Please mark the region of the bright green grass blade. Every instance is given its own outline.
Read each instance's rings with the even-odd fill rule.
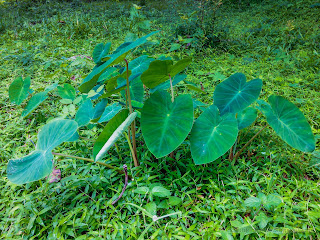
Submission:
[[[191,132],[190,140],[191,148],[191,153],[195,164],[203,164],[211,162],[215,160],[221,156],[228,151],[235,142],[238,134],[238,127],[237,121],[233,115],[230,114],[220,117],[218,108],[214,105],[212,105],[206,109],[195,122]]]
[[[118,58],[121,58],[131,50],[145,43],[149,37],[156,33],[160,32],[159,31],[155,31],[141,38],[140,38],[133,42],[129,44],[120,50],[110,56],[110,59],[109,59],[104,63],[100,66],[96,68],[85,78],[83,82],[79,88],[80,91],[84,93],[88,93],[94,86],[97,82],[97,81],[100,76],[108,67],[117,62]]]
[[[249,82],[246,82],[246,78],[244,74],[240,73],[236,73],[231,76],[227,79],[222,82],[223,83],[218,84],[214,92],[214,96],[213,97],[215,105],[219,108],[221,116],[227,113],[236,113],[242,110],[248,106],[255,101],[259,97],[262,87],[262,80],[258,79],[253,80]]]
[[[255,108],[251,107],[250,107],[245,108],[245,109],[238,113],[237,117],[238,125],[238,129],[240,130],[245,128],[249,126],[256,120],[257,116],[257,110]]]
[[[107,106],[109,107],[106,107],[100,118],[98,122],[100,123],[109,121],[111,119],[122,109],[121,105],[118,103],[112,103],[114,104]]]
[[[57,89],[57,93],[61,98],[65,99],[69,99],[73,101],[75,99],[76,95],[76,91],[75,88],[70,84],[66,83],[62,86],[58,86]]]
[[[142,109],[141,118],[141,130],[147,146],[150,151],[158,158],[162,157],[170,153],[178,147],[185,139],[192,128],[193,120],[193,104],[191,95],[181,95],[175,99],[172,104],[170,94],[165,91],[157,91],[146,101]]]
[[[52,172],[53,168],[53,156],[51,152],[47,152],[39,150],[37,150],[24,157],[17,159],[9,161],[7,168],[7,176],[10,181],[16,184],[22,184],[30,182],[36,181],[47,176]]]
[[[42,92],[35,94],[29,101],[23,111],[21,116],[23,117],[23,118],[27,116],[37,107],[45,100],[48,98],[46,97],[48,97],[46,92]]]
[[[38,135],[38,140],[36,148],[37,150],[41,150],[49,152],[50,151],[62,143],[66,141],[72,137],[76,132],[78,126],[77,122],[73,120],[61,119],[56,119],[58,120],[53,120],[51,121],[43,127],[41,129]]]
[[[270,105],[262,101],[259,101],[260,106],[262,111],[266,117],[269,124],[282,139],[286,142],[292,147],[297,149],[303,152],[313,152],[315,149],[315,139],[310,126],[304,115],[302,113],[294,104],[284,98],[280,96],[273,95],[268,98]]]
[[[9,88],[9,98],[11,102],[16,104],[19,105],[27,98],[31,80],[30,77],[26,77],[23,81],[23,78],[22,77],[18,77],[12,82]]]
[[[129,125],[133,122],[137,115],[137,112],[132,112],[119,126],[118,123],[120,122],[116,121],[112,122],[110,121],[106,126],[106,128],[109,128],[113,130],[116,127],[111,136],[107,138],[106,136],[103,140],[107,140],[101,149],[95,157],[95,161],[102,159],[107,152],[114,144],[117,140],[122,134],[122,133],[128,129]],[[117,116],[118,115],[114,116],[117,117]]]

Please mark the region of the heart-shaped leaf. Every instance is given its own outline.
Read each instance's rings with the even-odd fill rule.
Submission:
[[[242,110],[248,106],[255,101],[256,101],[260,94],[262,87],[262,82],[259,78],[246,83],[246,78],[244,74],[240,73],[236,73],[231,76],[227,79],[221,83],[217,85],[216,89],[215,89],[213,98],[214,100],[214,104],[219,108],[221,116],[227,113],[236,113]]]
[[[153,58],[149,58],[147,55],[143,55],[131,61],[128,66],[129,66],[129,71],[130,69],[133,75],[137,73],[142,73],[148,69],[151,62],[155,60]]]
[[[251,107],[247,107],[247,108],[238,113],[237,117],[238,125],[238,129],[240,130],[245,128],[249,126],[256,120],[257,116],[257,110],[255,108]]]
[[[195,122],[191,132],[190,140],[192,156],[195,164],[203,164],[211,162],[215,160],[221,156],[228,151],[235,142],[237,137],[238,132],[237,121],[233,115],[230,114],[220,117],[218,108],[214,105],[212,105],[206,109]]]
[[[31,81],[30,77],[26,77],[23,81],[23,78],[21,77],[17,77],[12,83],[9,88],[9,98],[11,102],[16,104],[19,105],[27,98],[29,93],[28,93],[30,86]]]
[[[149,88],[153,88],[169,79],[169,75],[172,78],[177,74],[184,70],[191,62],[193,60],[190,58],[186,58],[179,61],[175,64],[173,66],[173,61],[171,60],[156,60],[152,62],[151,63],[147,71],[146,71],[141,75],[141,79],[144,85],[148,87]]]
[[[117,114],[114,118],[110,120],[96,141],[94,147],[93,152],[95,160],[96,161],[102,159],[107,152],[114,144],[117,140],[122,134],[123,132],[127,130],[129,125],[133,122],[137,115],[137,114],[138,113],[134,112],[128,116],[128,111],[127,109]],[[124,117],[126,117],[124,121],[123,122]]]
[[[281,138],[283,140],[288,143],[291,147],[295,148],[303,152],[313,152],[315,148],[315,139],[310,126],[304,115],[302,113],[294,104],[284,98],[280,96],[273,95],[268,98],[269,104],[263,101],[259,101],[260,107],[263,113],[266,117],[269,124]]]
[[[18,184],[23,184],[29,182],[35,181],[47,176],[52,172],[53,166],[53,157],[51,153],[52,149],[53,149],[63,142],[68,141],[76,132],[78,126],[76,122],[73,120],[58,119],[50,122],[43,127],[41,129],[38,135],[38,140],[36,150],[30,154],[24,157],[14,160],[10,160],[8,164],[7,169],[8,179],[12,182]]]
[[[170,153],[178,147],[185,139],[192,128],[193,120],[193,103],[190,95],[181,95],[175,99],[172,104],[170,95],[165,91],[157,91],[146,101],[142,109],[141,118],[141,129],[148,148],[158,159]]]
[[[29,101],[23,111],[21,116],[23,117],[23,118],[27,116],[37,107],[45,100],[48,98],[46,97],[48,97],[46,92],[42,92],[35,94]]]
[[[109,121],[111,119],[122,109],[121,105],[119,103],[115,103],[111,105],[107,107],[106,107],[100,118],[98,122],[100,123]]]
[[[144,89],[143,84],[140,78],[141,77],[136,77],[136,78],[131,81],[130,80],[129,86],[131,99],[132,101],[143,102],[144,94]],[[127,80],[123,79],[119,79],[118,82],[118,87],[119,85],[121,86]],[[122,96],[125,100],[126,98],[126,90],[122,90],[121,93]]]
[[[155,31],[141,38],[140,38],[124,47],[111,55],[109,59],[104,63],[100,66],[96,68],[84,79],[82,84],[79,88],[80,91],[84,93],[88,93],[94,86],[97,82],[98,79],[105,70],[113,64],[117,64],[116,63],[118,59],[122,59],[123,55],[124,55],[133,49],[137,47],[146,42],[148,38],[159,31]]]
[[[109,52],[111,45],[111,43],[109,42],[104,45],[103,43],[98,44],[94,49],[93,54],[93,59],[96,64],[100,64],[101,63],[101,59],[107,56]]]
[[[101,75],[98,79],[98,83],[102,83],[101,84],[106,81],[112,77],[113,77],[119,74],[117,70],[118,70],[118,69],[114,67],[110,67],[106,69]]]
[[[57,93],[61,98],[65,99],[69,99],[73,101],[75,99],[76,95],[76,91],[75,89],[71,84],[65,83],[64,86],[58,86],[57,89]]]

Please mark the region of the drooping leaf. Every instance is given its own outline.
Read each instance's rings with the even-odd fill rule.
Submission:
[[[76,132],[78,126],[76,122],[73,120],[58,119],[50,122],[43,127],[41,129],[38,135],[38,140],[36,150],[30,154],[24,157],[14,160],[10,160],[8,164],[7,169],[8,179],[12,182],[18,184],[23,184],[29,182],[35,181],[47,176],[52,172],[53,166],[53,156],[51,152],[57,146],[71,138]]]
[[[94,107],[92,120],[95,119],[101,118],[100,117],[103,113],[108,103],[108,100],[106,99],[102,99],[101,101],[97,103],[95,107]]]
[[[235,142],[237,137],[238,132],[237,121],[234,116],[230,114],[220,117],[218,108],[214,105],[212,105],[206,109],[195,122],[191,132],[190,140],[191,148],[191,153],[195,164],[203,164],[211,162],[215,160],[221,156],[228,151]]]
[[[169,74],[172,78],[176,75],[182,71],[191,63],[192,59],[190,58],[186,58],[179,61],[175,64],[173,66],[173,61],[171,60],[156,60],[150,63],[148,70],[147,70],[141,75],[141,79],[144,85],[148,87],[149,88],[153,88],[169,79]]]
[[[22,184],[30,182],[36,181],[47,176],[52,172],[53,166],[53,156],[51,152],[47,152],[39,150],[37,150],[24,157],[17,159],[9,161],[7,168],[7,176],[10,181],[16,184]]]
[[[62,86],[58,86],[57,89],[57,93],[61,98],[65,99],[69,99],[73,101],[75,99],[76,95],[76,91],[75,88],[70,84],[66,83]]]
[[[46,100],[48,96],[47,96],[46,92],[42,92],[35,94],[29,101],[23,111],[21,116],[23,117],[23,118],[27,116],[37,107],[45,100]]]
[[[111,43],[109,42],[104,45],[103,43],[98,44],[94,49],[93,54],[93,59],[96,64],[100,64],[101,63],[101,59],[107,56],[109,52],[111,45]]]
[[[111,119],[122,109],[121,105],[118,103],[114,103],[111,105],[106,107],[100,118],[98,122],[100,123],[109,121]]]
[[[262,87],[262,81],[259,79],[255,79],[249,82],[246,82],[246,78],[244,74],[240,73],[236,73],[231,76],[227,79],[222,82],[223,83],[218,84],[214,92],[214,96],[213,97],[215,105],[219,108],[221,116],[227,113],[236,113],[242,110],[247,107],[252,103],[259,97]]]
[[[23,78],[22,77],[18,77],[12,82],[9,88],[9,98],[11,102],[16,104],[19,105],[27,98],[29,93],[28,93],[30,86],[31,81],[30,77],[26,77],[23,81]]]
[[[238,129],[240,130],[245,128],[249,126],[256,120],[257,116],[257,110],[255,108],[251,107],[250,107],[245,108],[245,109],[238,113],[237,117],[238,125]]]
[[[302,113],[294,104],[284,98],[280,96],[273,95],[268,98],[269,104],[263,101],[259,101],[260,106],[261,110],[266,117],[268,123],[282,139],[292,147],[297,149],[303,152],[313,152],[315,148],[315,139],[310,126],[304,115]]]
[[[126,131],[129,125],[133,122],[137,115],[137,114],[138,113],[134,112],[128,116],[127,117],[128,111],[127,109],[119,113],[112,119],[110,120],[99,137],[95,143],[93,151],[95,161],[102,159],[107,152],[114,144],[124,131]],[[126,117],[124,121],[123,122],[124,117]]]
[[[49,123],[42,127],[38,134],[38,141],[36,147],[37,150],[47,151],[47,152],[51,151],[56,147],[62,143],[69,140],[76,132],[78,126],[77,122],[73,120],[61,119],[56,119],[58,120],[53,120],[49,122]]]
[[[185,139],[192,128],[193,120],[193,103],[190,95],[181,95],[175,99],[173,103],[171,101],[171,96],[165,91],[157,91],[146,101],[142,109],[141,118],[141,129],[148,148],[158,159],[170,153],[178,147]]]
[[[107,61],[100,66],[94,69],[84,80],[82,84],[79,88],[80,91],[84,93],[88,93],[94,86],[97,82],[97,81],[100,76],[107,68],[113,64],[116,64],[117,60],[122,58],[126,53],[146,42],[149,37],[158,32],[159,31],[155,31],[141,38],[140,38],[126,46],[121,49],[117,52],[113,53]]]
[[[164,90],[170,88],[170,80],[166,80],[168,81],[162,83],[151,89],[150,88],[150,93],[154,93],[156,91],[160,90]],[[180,82],[184,80],[187,76],[188,75],[182,74],[177,74],[172,80],[172,85],[174,86],[178,84]]]

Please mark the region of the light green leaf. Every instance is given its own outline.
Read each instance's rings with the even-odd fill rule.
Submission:
[[[268,210],[270,210],[279,206],[282,202],[281,198],[279,198],[281,197],[274,194],[271,194],[267,196],[267,200],[265,204],[264,203],[264,207]]]
[[[238,125],[238,129],[240,130],[245,128],[249,126],[256,120],[257,116],[257,110],[255,108],[251,107],[250,107],[245,108],[245,109],[238,113],[237,117]]]
[[[73,101],[75,99],[76,95],[76,91],[75,89],[71,84],[65,83],[64,86],[58,86],[57,89],[57,93],[61,98],[65,99],[69,99]]]
[[[157,186],[153,187],[151,191],[152,195],[160,197],[169,197],[171,194],[171,192],[165,188],[161,186]]]
[[[264,229],[267,225],[269,221],[269,218],[264,214],[266,213],[260,212],[258,216],[257,215],[256,219],[259,223],[258,224],[260,229]]]
[[[82,104],[79,108],[77,112],[75,117],[75,121],[78,123],[79,127],[85,126],[86,125],[93,119],[94,111],[92,103],[90,99],[87,99],[86,101],[82,103]]]
[[[137,77],[130,81],[129,86],[131,99],[132,101],[143,102],[144,94],[144,89],[142,81],[141,82],[140,77]],[[121,83],[125,83],[127,81],[124,79],[119,79],[118,82],[118,86],[120,85],[121,87]],[[126,90],[122,90],[121,93],[122,96],[125,100],[126,98]]]
[[[309,163],[309,167],[315,167],[319,169],[320,169],[320,151],[315,151],[312,153],[312,157]]]
[[[36,150],[30,154],[26,156],[19,159],[9,161],[7,168],[8,179],[12,182],[18,184],[23,184],[29,182],[35,181],[47,176],[52,172],[53,166],[53,157],[51,153],[52,150],[63,142],[68,141],[76,132],[78,126],[76,122],[72,120],[58,119],[50,122],[43,127],[41,129],[38,135],[38,140]]]
[[[28,92],[30,87],[30,83],[31,81],[30,77],[26,77],[23,81],[23,78],[22,77],[18,77],[12,82],[9,88],[9,98],[11,102],[16,104],[19,105],[28,97]]]
[[[156,215],[157,209],[156,203],[154,202],[150,202],[146,204],[145,207],[146,211],[147,211],[152,215]]]
[[[215,105],[219,108],[221,116],[227,113],[236,113],[242,110],[248,106],[255,101],[256,101],[260,94],[262,87],[262,82],[259,78],[246,83],[246,78],[244,74],[240,73],[236,73],[231,76],[227,79],[222,82],[223,83],[218,84],[214,92],[214,96],[213,97]]]
[[[58,87],[58,82],[56,82],[46,87],[44,90],[45,93],[48,93]]]
[[[175,64],[173,66],[173,61],[171,60],[156,60],[152,62],[151,63],[147,71],[144,72],[141,76],[141,80],[145,86],[150,87],[148,88],[153,88],[169,79],[169,75],[170,75],[172,79],[174,76],[182,71],[191,63],[192,59],[190,58],[186,58],[179,61]]]
[[[215,160],[222,155],[228,151],[235,142],[237,137],[238,131],[237,122],[234,116],[230,114],[220,117],[218,108],[214,105],[212,105],[206,109],[195,122],[191,132],[190,140],[191,148],[191,153],[195,164],[203,164],[211,162]]]
[[[257,208],[261,206],[261,200],[259,198],[255,197],[251,197],[247,199],[244,202],[245,206],[248,207],[253,207]]]
[[[147,194],[149,192],[149,188],[147,187],[139,187],[133,191],[136,193],[141,194]]]
[[[117,140],[128,127],[134,120],[137,115],[136,111],[131,114],[122,122],[123,116],[127,115],[127,111],[122,111],[114,117],[115,119],[116,120],[111,119],[106,126],[103,131],[101,135],[100,135],[95,143],[94,147],[93,152],[95,159],[95,161],[102,159],[107,152],[114,144]],[[102,146],[103,141],[104,145]]]
[[[108,60],[100,66],[94,69],[84,80],[82,84],[79,88],[80,92],[87,93],[93,88],[101,74],[110,66],[114,64],[116,64],[117,60],[122,59],[124,55],[133,49],[137,47],[146,42],[148,38],[154,34],[159,32],[160,31],[155,31],[141,38],[140,38],[124,47],[120,50],[112,54]]]
[[[273,95],[268,98],[270,105],[263,101],[259,101],[260,106],[261,110],[266,117],[269,124],[282,139],[292,147],[297,149],[303,152],[313,152],[315,149],[315,139],[310,126],[304,115],[302,113],[294,104],[284,98],[280,96]]]
[[[150,151],[158,158],[162,157],[170,153],[178,147],[185,139],[192,128],[193,120],[193,103],[190,95],[181,95],[175,99],[172,104],[170,95],[165,91],[157,91],[146,101],[142,109],[141,116],[141,130],[147,146]]]
[[[23,111],[21,116],[23,117],[23,118],[27,116],[37,107],[45,100],[46,100],[48,96],[47,96],[46,92],[42,92],[35,94],[29,101]]]
[[[105,108],[105,109],[100,118],[98,122],[100,123],[109,121],[111,119],[122,109],[121,105],[118,103],[113,103],[113,104]]]

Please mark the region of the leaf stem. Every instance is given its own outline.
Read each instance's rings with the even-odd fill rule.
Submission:
[[[171,95],[172,99],[171,99],[173,103],[174,101],[174,93],[172,79],[170,74],[169,75],[170,81]]]
[[[135,167],[139,166],[139,162],[137,160],[136,142],[135,133],[135,119],[131,124],[132,141],[133,149],[133,153],[134,163]],[[129,71],[128,62],[125,58],[124,60],[126,63],[126,70],[127,74],[126,78],[127,88],[127,102],[128,100],[130,114],[134,112],[133,111],[131,100],[130,88],[129,79]]]
[[[261,133],[268,125],[265,126],[256,133],[243,147],[235,154],[234,158],[235,162],[245,148]]]
[[[134,151],[132,146],[131,143],[130,139],[127,133],[125,131],[124,133],[126,138],[128,142],[129,147],[133,157],[134,163],[135,166],[139,166],[138,160],[136,158],[134,154]]]
[[[127,169],[127,165],[125,164],[124,163],[123,167],[125,175],[125,184],[122,190],[122,191],[119,196],[116,200],[112,202],[112,206],[113,205],[118,202],[118,201],[123,195],[125,191],[128,184],[128,178]]]
[[[109,164],[104,163],[99,161],[95,162],[94,160],[87,158],[80,157],[71,155],[67,155],[65,154],[52,152],[52,154],[58,156],[68,158],[72,158],[86,161],[99,164],[104,166],[110,169],[114,169],[116,171],[121,174],[124,174],[124,171],[116,169],[115,168],[115,167]]]

